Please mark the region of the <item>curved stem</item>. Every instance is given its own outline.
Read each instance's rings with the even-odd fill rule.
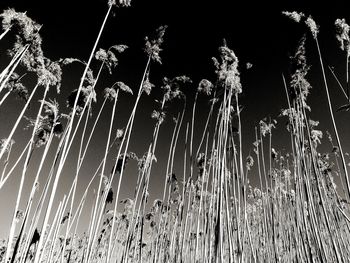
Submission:
[[[74,118],[76,112],[76,108],[79,96],[82,89],[83,84],[91,62],[100,39],[108,17],[111,11],[112,5],[110,5],[106,14],[98,35],[88,61],[81,79],[75,100],[70,121],[69,120],[68,128],[67,139],[63,148],[63,152],[58,169],[56,175],[53,185],[48,205],[45,216],[43,226],[43,230],[47,227],[56,192],[61,173],[62,172],[64,163],[62,162],[65,158],[67,148],[71,131],[73,126]],[[35,256],[34,263],[39,263],[42,258],[43,242],[43,238],[40,238],[37,250]]]
[[[115,204],[113,210],[112,224],[108,246],[107,257],[107,263],[111,256],[111,247],[113,234],[117,210],[118,200],[120,192],[121,184],[123,178],[123,174],[126,155],[128,148],[131,134],[132,130],[137,107],[142,93],[142,89],[144,81],[150,65],[151,58],[149,55],[146,65],[141,82],[139,88],[138,95],[135,102],[133,110],[127,124],[126,133],[122,140],[117,156],[112,173],[108,187],[111,187],[114,178],[118,160],[121,155],[122,148],[124,144],[127,133],[126,143],[122,162],[116,194],[115,199]],[[106,200],[104,198],[103,202]]]

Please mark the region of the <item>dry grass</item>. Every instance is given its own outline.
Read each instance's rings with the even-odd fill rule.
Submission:
[[[161,52],[166,26],[159,27],[154,38],[146,38],[145,49],[147,60],[139,87],[136,91],[120,81],[105,89],[103,101],[95,116],[92,112],[92,103],[97,100],[95,90],[102,71],[107,69],[110,74],[118,63],[118,56],[128,48],[124,45],[116,45],[106,50],[97,47],[112,8],[130,6],[130,1],[109,2],[109,6],[89,58],[86,62],[70,58],[53,61],[45,57],[41,47],[40,26],[24,14],[8,9],[1,14],[3,30],[0,40],[13,33],[17,36],[10,54],[10,61],[0,74],[0,110],[6,113],[6,98],[19,95],[24,101],[24,105],[7,138],[1,141],[0,156],[2,161],[0,191],[8,187],[9,178],[16,176],[20,178],[12,211],[6,211],[12,218],[9,228],[9,236],[0,242],[0,262],[231,262],[347,262],[350,257],[350,231],[349,206],[350,188],[346,159],[339,135],[318,38],[318,26],[312,18],[296,12],[283,12],[298,23],[305,23],[318,54],[328,105],[335,140],[328,134],[333,151],[325,154],[318,151],[323,139],[323,131],[317,130],[318,122],[309,119],[310,106],[307,101],[311,86],[308,80],[309,67],[306,60],[305,37],[301,40],[292,61],[295,71],[287,79],[283,77],[288,104],[278,118],[288,122],[290,152],[284,154],[272,147],[277,120],[262,119],[255,129],[256,137],[251,155],[243,156],[240,94],[245,91],[240,82],[239,61],[235,54],[224,41],[214,61],[216,77],[212,82],[206,79],[199,82],[193,105],[187,105],[183,87],[194,84],[187,76],[164,78],[161,87],[162,95],[151,115],[155,122],[152,132],[152,138],[143,156],[139,157],[129,148],[141,97],[150,95],[155,86],[149,82],[152,63],[161,63]],[[150,180],[158,146],[161,129],[169,117],[165,109],[175,100],[181,101],[178,115],[174,118],[172,138],[167,146],[169,150],[162,199],[149,200]],[[82,194],[78,192],[82,165],[86,160],[101,114],[110,115],[103,156],[93,156],[100,159],[98,167],[89,175],[90,181]],[[84,71],[79,85],[67,99],[68,113],[63,113],[57,102],[48,98],[48,91],[55,88],[59,94],[63,67],[73,62],[83,64]],[[134,94],[135,100],[125,128],[114,131],[116,107],[126,93]],[[134,191],[128,199],[120,200],[127,164],[132,161],[138,168]],[[72,183],[68,189],[59,189],[65,193],[61,200],[57,194],[67,161],[73,155],[72,146],[75,141],[78,146],[75,167],[71,167]],[[207,96],[210,101],[210,109],[203,132],[196,129],[196,107],[198,96]],[[348,76],[349,44],[349,27],[343,19],[336,20],[337,38],[346,54],[346,71]],[[18,154],[12,150],[20,122],[29,122],[27,130],[31,137],[26,144],[15,146],[22,151]],[[41,155],[28,196],[23,192],[33,152]],[[21,76],[16,73],[20,67],[37,75],[37,84],[33,87],[24,87]],[[332,68],[332,73],[348,102],[349,98],[348,77],[343,85]],[[90,217],[83,233],[78,233],[77,229],[82,220],[81,215],[87,209]],[[24,117],[30,103],[36,111],[36,117],[31,119]],[[258,187],[251,185],[248,179],[253,175],[259,178]],[[183,171],[175,173],[175,162],[183,162]],[[184,124],[184,113],[190,110],[192,119]],[[92,63],[100,65],[96,75],[91,68]],[[178,155],[179,144],[184,144],[184,154]],[[106,103],[112,103],[111,113],[106,112]],[[21,173],[15,174],[15,168],[22,164]],[[38,103],[33,100],[39,93],[41,98]],[[194,137],[199,138],[200,144],[194,145]],[[340,186],[335,183],[335,176],[340,178]],[[340,110],[350,108],[347,103]]]

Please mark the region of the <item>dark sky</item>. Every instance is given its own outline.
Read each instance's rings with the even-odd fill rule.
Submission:
[[[163,66],[152,64],[150,80],[159,85],[163,76],[172,77],[185,74],[192,78],[193,83],[185,92],[189,102],[192,100],[199,81],[204,77],[214,81],[215,77],[211,57],[218,55],[217,49],[225,38],[230,48],[234,50],[239,59],[243,89],[241,103],[244,107],[242,114],[244,134],[245,155],[252,149],[251,144],[254,140],[254,126],[263,118],[269,116],[276,118],[281,108],[285,108],[287,103],[282,82],[281,74],[289,75],[289,56],[293,54],[300,38],[306,32],[308,37],[307,48],[308,60],[312,66],[309,76],[313,88],[309,100],[312,111],[310,115],[312,119],[321,121],[320,127],[323,131],[331,129],[325,97],[325,91],[321,80],[319,63],[314,43],[304,25],[298,25],[281,15],[281,10],[301,11],[312,16],[320,26],[320,43],[326,65],[335,66],[340,78],[344,81],[345,63],[345,54],[339,50],[335,35],[334,24],[335,18],[345,18],[350,21],[349,13],[344,1],[313,4],[306,1],[232,1],[228,0],[206,1],[197,1],[133,0],[131,8],[114,10],[114,16],[109,18],[99,46],[105,48],[115,44],[126,44],[130,49],[119,57],[120,63],[112,76],[105,72],[97,88],[98,98],[101,102],[101,90],[118,80],[123,81],[136,92],[147,59],[142,50],[145,36],[150,34],[161,25],[168,25],[162,52]],[[42,25],[43,49],[46,56],[53,60],[65,57],[75,57],[87,61],[107,8],[106,0],[87,1],[79,0],[42,1],[34,0],[0,0],[0,11],[9,7],[22,12],[27,10],[27,15]],[[160,99],[161,93],[155,89],[151,97],[142,98],[130,149],[140,155],[145,152],[150,141],[154,122],[149,118],[155,104],[153,99]],[[151,184],[151,200],[159,197],[164,178],[166,158],[173,126],[169,118],[162,128],[157,153],[158,161]],[[89,153],[80,189],[90,177],[95,165],[102,157],[108,126],[111,104],[105,111],[93,142],[93,152]],[[66,111],[63,102],[73,88],[77,88],[80,75],[83,69],[78,66],[72,66],[64,70],[62,91],[58,98],[62,104],[61,108]],[[19,113],[16,106],[20,102],[10,99],[7,105],[1,108],[0,115],[1,126],[0,137],[7,137],[11,124]],[[118,104],[115,128],[124,126],[135,98],[124,95]],[[348,111],[335,114],[346,151],[350,150],[350,128]],[[288,135],[284,128],[285,120],[280,120],[280,127],[274,136],[274,148],[288,150]],[[200,97],[198,107],[198,133],[202,130],[208,109],[206,98]],[[329,73],[331,94],[335,107],[345,104],[345,100]],[[122,197],[129,197],[136,181],[134,175],[130,175],[124,183]],[[5,51],[9,44],[5,38],[0,44],[0,67],[4,66],[7,60]],[[0,200],[16,189],[16,179],[12,179],[6,191],[0,193]],[[169,107],[169,117],[181,110],[182,102],[176,101]],[[177,160],[177,168],[181,171],[184,136],[182,136],[179,148],[180,156]],[[62,186],[70,185],[71,179],[66,171]],[[16,136],[16,141],[26,140],[20,131]],[[254,66],[248,71],[244,68],[248,61]],[[67,164],[67,170],[74,165],[74,157]],[[8,224],[8,218],[0,217],[0,223]],[[0,228],[0,236],[8,230]],[[329,150],[329,144],[325,143],[324,150]],[[57,97],[52,90],[49,97]],[[185,121],[190,117],[190,108]],[[96,62],[92,68],[98,68]],[[95,111],[100,107],[98,102]]]

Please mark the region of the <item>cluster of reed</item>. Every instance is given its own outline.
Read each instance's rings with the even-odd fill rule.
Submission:
[[[162,96],[152,114],[155,121],[152,138],[144,155],[139,158],[129,147],[141,96],[149,95],[155,87],[149,80],[152,63],[161,63],[160,54],[166,27],[160,27],[153,38],[146,38],[145,52],[147,56],[146,65],[138,89],[132,89],[120,81],[105,89],[103,101],[97,113],[92,114],[92,103],[97,100],[95,92],[102,70],[107,69],[110,73],[118,63],[118,55],[128,48],[124,45],[115,45],[106,50],[98,47],[102,32],[113,7],[130,6],[130,1],[109,1],[107,13],[87,62],[72,58],[53,61],[45,57],[41,47],[40,26],[25,14],[8,9],[1,14],[3,30],[0,40],[12,33],[16,34],[15,43],[9,52],[11,61],[0,73],[0,110],[6,113],[6,99],[14,93],[24,100],[24,105],[6,139],[1,141],[0,158],[3,162],[1,169],[0,191],[7,187],[9,178],[16,176],[20,177],[15,203],[10,214],[12,218],[8,237],[0,244],[0,262],[253,262],[347,262],[350,257],[350,224],[348,203],[350,191],[346,161],[333,112],[323,61],[317,37],[318,27],[312,18],[296,12],[283,12],[298,23],[305,23],[310,30],[318,52],[335,142],[328,136],[334,148],[331,154],[321,154],[318,149],[323,133],[317,129],[318,122],[310,120],[307,99],[311,86],[306,77],[309,70],[305,54],[305,36],[300,42],[292,62],[296,71],[287,80],[283,77],[288,104],[281,117],[287,119],[290,136],[290,153],[283,154],[272,147],[272,135],[276,120],[262,120],[256,128],[256,140],[253,144],[254,154],[243,157],[242,130],[239,99],[242,92],[237,56],[225,43],[219,48],[219,57],[213,59],[217,78],[213,82],[203,78],[197,87],[190,122],[184,122],[184,114],[188,107],[182,87],[193,83],[187,76],[163,79]],[[174,99],[183,101],[183,107],[175,118],[164,179],[163,196],[152,202],[148,200],[153,165],[155,161],[161,128],[167,115],[166,108]],[[85,190],[81,194],[77,190],[81,168],[96,131],[96,126],[108,102],[112,103],[103,156],[94,156],[101,161],[92,174]],[[80,83],[67,99],[68,114],[60,113],[57,101],[48,99],[48,90],[55,88],[59,94],[63,66],[75,62],[82,64],[84,68]],[[135,94],[136,99],[124,129],[114,130],[116,106],[123,93]],[[79,146],[76,166],[71,168],[72,182],[63,198],[58,200],[57,193],[63,170],[72,154],[72,144],[77,141]],[[134,193],[127,199],[119,200],[128,162],[136,161],[138,172]],[[209,96],[210,108],[203,131],[196,129],[196,107],[198,96]],[[346,55],[347,68],[350,52],[349,27],[345,21],[338,19],[336,23],[337,36]],[[20,122],[29,122],[30,139],[24,145],[13,145]],[[25,196],[24,188],[34,151],[41,156],[34,173],[29,195]],[[26,76],[15,73],[19,67],[35,74],[37,81],[35,87],[27,88],[21,80]],[[83,209],[88,209],[91,215],[84,234],[77,231]],[[344,86],[338,79],[336,73],[332,72],[349,103],[348,75]],[[30,104],[38,111],[33,120],[24,116]],[[248,179],[252,176],[258,177],[258,187],[252,186]],[[183,171],[175,171],[175,162],[183,162]],[[180,143],[185,145],[182,156],[176,156]],[[91,68],[91,63],[100,63],[96,74]],[[18,146],[21,152],[17,157],[12,148]],[[194,136],[201,139],[199,145],[194,145]],[[42,95],[37,106],[32,99]],[[19,165],[23,166],[19,175],[14,172]],[[85,203],[89,195],[94,197],[92,203]],[[108,167],[108,157],[114,160],[112,167]],[[339,109],[346,110],[350,107],[348,102]],[[335,174],[340,181],[340,186],[334,182]],[[181,130],[185,130],[185,138],[180,138]]]

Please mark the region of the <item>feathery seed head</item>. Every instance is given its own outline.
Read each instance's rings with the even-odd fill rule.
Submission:
[[[198,88],[198,92],[204,93],[204,94],[209,96],[209,94],[210,96],[213,88],[213,84],[210,81],[206,79],[202,79],[199,84]]]
[[[104,91],[104,97],[110,100],[112,100],[117,99],[117,95],[118,95],[117,91],[112,87],[110,88],[105,88]]]
[[[133,93],[130,87],[125,84],[125,83],[119,81],[117,82],[112,86],[117,86],[117,88],[122,90],[123,91],[132,95]]]
[[[162,63],[161,60],[159,53],[163,50],[160,47],[164,40],[164,35],[167,28],[166,24],[165,26],[160,26],[156,31],[156,37],[153,39],[148,39],[150,38],[146,36],[145,39],[146,42],[145,47],[145,51],[148,56],[154,61],[158,62],[160,64]]]
[[[281,13],[294,21],[298,23],[302,20],[301,19],[305,17],[305,15],[301,12],[297,13],[299,12],[294,11],[292,12],[284,11]]]
[[[299,12],[299,13],[294,11],[292,12],[284,11],[281,13],[294,21],[298,23],[302,21],[303,20],[311,32],[314,38],[315,40],[319,31],[319,27],[311,16],[306,17],[303,13]]]
[[[124,130],[122,129],[117,129],[116,135],[116,139],[120,141],[121,141],[124,135]]]
[[[158,123],[161,124],[162,124],[164,120],[166,115],[164,111],[161,112],[159,111],[154,110],[151,115],[151,118],[157,120]]]
[[[341,50],[346,51],[349,58],[350,54],[350,42],[349,33],[350,27],[346,22],[344,18],[342,19],[336,19],[335,23],[336,35],[337,40],[340,42],[340,46]]]
[[[319,32],[319,27],[311,16],[310,16],[306,19],[305,23],[311,32],[314,38],[315,39],[316,39]]]
[[[12,138],[7,144],[6,150],[5,150],[7,153],[15,142]],[[0,142],[0,152],[2,149],[6,144],[6,141],[9,139],[3,138],[5,139],[1,139]]]
[[[40,82],[43,86],[44,85],[56,86],[57,93],[60,93],[60,89],[62,77],[62,70],[60,64],[57,62],[53,62],[46,58],[44,58],[44,65],[38,67],[37,72],[39,84]]]
[[[246,160],[246,167],[248,171],[249,171],[254,164],[254,160],[252,156],[249,155]]]
[[[27,102],[29,95],[28,89],[22,84],[21,79],[27,74],[22,74],[24,75],[20,76],[16,73],[12,73],[12,74],[6,84],[5,87],[6,88],[10,91],[14,92],[17,96],[18,98]]]
[[[307,104],[306,101],[309,94],[309,90],[312,88],[306,77],[310,68],[306,63],[305,46],[306,37],[304,35],[300,41],[297,50],[295,54],[291,59],[293,64],[295,68],[295,72],[292,74],[290,84],[291,88],[289,91],[293,99],[297,98],[301,100],[302,104],[306,109],[310,110],[310,108]]]
[[[269,123],[269,124],[267,123],[263,120],[262,120],[259,122],[260,126],[260,130],[263,136],[266,136],[267,134],[271,134],[272,130],[272,128],[276,128],[274,124],[275,123]]]
[[[147,95],[151,95],[150,94],[152,90],[155,86],[155,85],[150,82],[149,79],[149,71],[147,71],[144,82],[142,84],[142,91],[144,91]]]
[[[97,51],[95,55],[95,59],[104,63],[104,65],[106,65],[110,74],[112,74],[112,69],[116,67],[118,64],[118,59],[113,51],[113,50],[119,53],[121,53],[125,51],[128,47],[125,45],[113,45],[115,46],[111,46],[107,51],[101,48]]]
[[[238,59],[232,50],[228,48],[225,40],[223,46],[219,47],[220,61],[213,57],[214,66],[216,67],[216,71],[218,78],[220,84],[227,89],[232,90],[234,94],[238,92],[238,94],[242,92],[242,87],[240,81],[240,74],[238,70]]]
[[[246,68],[249,69],[251,69],[253,66],[253,64],[249,62],[246,63]]]
[[[319,130],[311,129],[311,139],[313,142],[315,147],[317,147],[318,144],[321,144],[321,140],[323,136],[323,132]]]
[[[176,98],[182,98],[184,97],[184,93],[180,90],[181,85],[192,83],[192,80],[188,77],[184,75],[181,76],[175,77],[173,79],[169,79],[166,77],[163,78],[163,84],[161,88],[164,92],[164,100],[166,101],[170,101]]]
[[[131,0],[108,0],[108,6],[125,7],[130,7],[131,5]]]

